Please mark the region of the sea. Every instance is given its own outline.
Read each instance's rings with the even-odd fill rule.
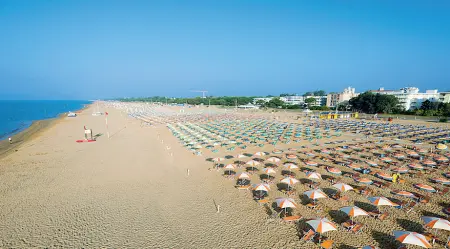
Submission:
[[[0,140],[6,139],[10,136],[26,129],[35,121],[48,119],[58,117],[60,114],[81,109],[86,105],[91,103],[91,101],[73,100],[0,100]]]

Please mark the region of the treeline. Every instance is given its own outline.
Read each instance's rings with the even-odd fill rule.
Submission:
[[[127,102],[154,102],[178,104],[201,105],[199,104],[208,105],[218,105],[227,106],[244,105],[250,103],[252,103],[255,97],[231,97],[227,96],[219,97],[211,97],[203,98],[199,97],[191,98],[170,98],[158,96],[153,96],[155,97],[151,97],[129,98],[119,99],[120,101]]]
[[[404,111],[403,107],[400,104],[398,98],[392,95],[375,94],[371,92],[365,92],[355,97],[350,99],[349,104],[353,110],[356,110],[360,112],[372,114],[377,113],[386,113],[390,114],[395,113],[399,113]]]
[[[349,104],[353,110],[371,114],[379,113],[394,114],[418,115],[425,116],[450,116],[450,103],[434,102],[427,100],[423,101],[419,109],[413,110],[405,110],[403,106],[399,102],[398,98],[392,95],[385,95],[377,93],[375,94],[371,92],[365,92],[356,97],[350,99]]]

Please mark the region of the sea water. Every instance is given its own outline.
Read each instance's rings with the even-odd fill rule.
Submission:
[[[47,119],[56,117],[62,113],[79,110],[87,104],[91,103],[90,101],[68,100],[0,100],[0,140],[6,139],[7,137],[24,130],[30,126],[34,121]]]

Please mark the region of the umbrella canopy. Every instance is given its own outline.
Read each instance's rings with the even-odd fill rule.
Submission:
[[[432,186],[424,184],[414,184],[413,186],[421,190],[429,192],[436,192],[436,188],[435,190]]]
[[[243,172],[238,175],[238,179],[250,179],[250,175],[245,172]]]
[[[239,158],[243,158],[247,157],[247,156],[243,154],[239,154],[235,157]]]
[[[408,172],[409,170],[408,168],[402,167],[396,167],[398,168],[394,168],[392,171],[400,174],[404,174]]]
[[[265,168],[263,169],[263,173],[268,174],[266,175],[274,174],[277,172],[272,168],[268,167],[270,168]]]
[[[412,169],[420,170],[424,169],[424,167],[420,165],[412,163],[407,165],[409,166],[408,167]]]
[[[266,155],[265,152],[258,152],[254,153],[254,156],[265,156]]]
[[[309,160],[305,162],[306,165],[311,166],[316,166],[319,164],[313,161],[309,161]]]
[[[365,162],[367,163],[367,164],[371,166],[377,166],[377,163],[369,160]]]
[[[446,157],[442,156],[438,156],[433,159],[439,162],[446,162],[450,160]]]
[[[253,186],[253,190],[258,191],[263,191],[268,192],[270,190],[270,186],[268,184],[262,183],[258,183],[260,184],[254,184]]]
[[[448,178],[450,178],[450,172],[445,172],[447,173],[443,173],[444,176]]]
[[[436,165],[436,162],[430,160],[427,160],[423,161],[423,164],[427,166],[432,166]]]
[[[376,175],[379,178],[384,179],[382,180],[392,181],[393,179],[394,178],[390,175],[384,172],[377,172]]]
[[[306,172],[306,177],[309,179],[319,179],[321,180],[322,178],[320,173],[314,172],[308,172],[307,174]]]
[[[364,210],[356,206],[350,206],[348,207],[344,207],[340,209],[341,211],[345,213],[350,217],[352,218],[358,216],[368,216],[369,214]]]
[[[221,157],[215,157],[217,158],[213,158],[212,161],[217,162],[223,161],[226,159]]]
[[[426,227],[434,229],[440,229],[450,231],[450,221],[448,221],[448,220],[436,217],[423,216],[422,218],[424,222]]]
[[[296,164],[292,163],[285,163],[283,166],[287,169],[289,170],[298,169],[298,166]]]
[[[281,161],[281,159],[277,157],[271,157],[266,160],[267,161],[274,163],[277,163]]]
[[[411,198],[415,197],[416,196],[412,193],[407,191],[397,190],[396,191],[392,191],[393,194],[397,195]]]
[[[438,144],[436,147],[437,149],[442,150],[446,150],[448,148],[447,145],[443,144]]]
[[[304,192],[304,195],[311,199],[315,200],[317,199],[324,198],[328,198],[328,196],[320,189],[315,189],[313,190],[312,190]]]
[[[431,244],[429,243],[424,235],[415,232],[403,231],[393,231],[394,235],[396,239],[397,240],[404,244],[410,244],[420,246],[426,248],[432,248]]]
[[[450,184],[450,179],[445,178],[441,177],[437,177],[439,178],[432,178],[430,179],[432,182],[444,184],[445,185]]]
[[[336,225],[332,223],[332,222],[325,218],[320,218],[322,219],[316,219],[310,220],[305,223],[307,223],[317,232],[321,234],[325,233],[325,232],[337,230],[337,229]]]
[[[235,169],[237,167],[233,164],[229,164],[225,166],[224,169],[231,170]]]
[[[373,204],[377,206],[397,206],[399,205],[391,201],[385,197],[369,197],[368,200]]]
[[[291,159],[295,159],[298,157],[296,155],[292,154],[288,154],[287,153],[286,158]]]
[[[278,207],[281,208],[295,208],[298,206],[292,198],[276,198],[276,202]]]
[[[361,248],[362,249],[380,249],[377,247],[368,245]]]
[[[326,170],[330,173],[339,175],[343,173],[342,172],[340,169],[333,167],[327,167]]]
[[[373,183],[373,181],[367,178],[355,178],[354,180],[357,182],[364,184],[365,184],[369,185]]]
[[[292,177],[287,177],[281,180],[282,183],[287,183],[285,184],[291,185],[295,184],[299,182],[300,181]]]
[[[248,161],[246,164],[249,165],[253,166],[257,166],[261,163],[260,162],[253,160]]]
[[[349,190],[353,190],[353,187],[347,184],[343,183],[337,183],[331,186],[337,189],[341,192],[344,192]]]
[[[346,167],[352,168],[350,169],[357,170],[355,171],[361,170],[361,166],[353,163],[350,164]]]

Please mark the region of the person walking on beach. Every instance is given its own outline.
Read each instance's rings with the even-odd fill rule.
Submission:
[[[12,138],[10,136],[8,139],[10,144],[12,144]]]

